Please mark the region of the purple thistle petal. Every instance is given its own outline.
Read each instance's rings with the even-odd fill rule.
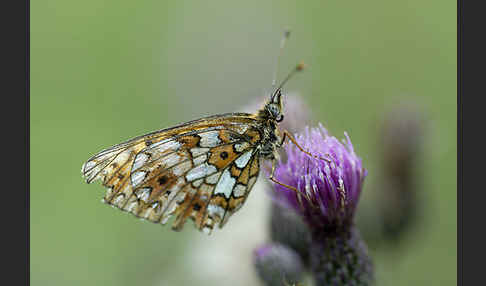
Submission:
[[[275,179],[283,183],[294,187],[299,191],[300,197],[294,191],[279,185],[275,185],[275,198],[293,209],[302,216],[310,226],[319,227],[325,226],[338,227],[352,222],[355,211],[360,195],[366,172],[362,165],[361,159],[356,154],[348,134],[344,133],[345,138],[342,142],[333,136],[329,135],[327,130],[320,124],[315,128],[307,128],[301,133],[295,136],[296,140],[304,149],[313,154],[330,160],[330,162],[312,157],[302,152],[292,143],[287,144],[285,148],[288,160],[284,163],[280,162],[274,173]]]

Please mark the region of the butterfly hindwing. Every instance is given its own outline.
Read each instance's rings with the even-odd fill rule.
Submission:
[[[188,217],[195,221],[197,229],[204,230],[211,229],[215,222],[220,222],[220,227],[226,222],[228,217],[242,205],[258,174],[258,157],[255,147],[258,143],[259,134],[253,126],[254,120],[249,114],[228,114],[200,119],[177,127],[156,132],[136,138],[101,152],[90,159],[83,167],[83,173],[89,183],[98,178],[102,179],[104,186],[108,188],[104,200],[107,203],[140,217],[156,223],[165,224],[174,213],[176,217],[172,228],[179,231]],[[251,178],[251,165],[257,172]],[[224,209],[220,215],[217,206]],[[234,185],[230,184],[234,180]]]
[[[198,201],[193,206],[196,211],[190,216],[195,222],[197,228],[207,233],[211,233],[215,225],[219,224],[219,228],[223,227],[231,215],[239,209],[245,201],[258,176],[258,172],[249,177],[252,166],[258,171],[259,162],[258,151],[254,149],[249,149],[244,152],[234,161],[218,174],[212,178],[208,177],[205,182],[211,185],[213,189],[212,194],[208,201],[202,204]]]
[[[252,156],[247,163],[243,167],[240,173],[237,178],[236,183],[224,215],[219,227],[222,227],[225,225],[229,218],[234,212],[238,211],[245,202],[252,188],[256,182],[259,174],[259,163],[260,161],[258,155],[252,153]]]
[[[241,140],[230,144],[225,144],[211,148],[208,153],[208,161],[203,167],[215,166],[216,172],[211,167],[211,171],[193,178],[185,198],[175,210],[177,217],[172,227],[175,230],[181,230],[188,217],[194,221],[197,228],[206,232],[210,232],[215,224],[223,221],[229,206],[233,206],[234,192],[238,193],[239,199],[244,201],[248,193],[241,190],[242,184],[235,184],[241,171],[239,168],[244,168],[252,158],[256,158],[257,152],[250,144],[247,149],[239,149],[240,152],[236,151],[235,144],[240,144]],[[231,173],[231,170],[239,170],[238,173]],[[233,207],[229,210],[233,211]]]

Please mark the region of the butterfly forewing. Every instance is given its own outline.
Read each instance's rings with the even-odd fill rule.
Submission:
[[[105,202],[137,216],[156,223],[165,224],[169,218],[175,214],[176,218],[172,228],[180,231],[188,217],[194,220],[197,228],[209,233],[217,223],[221,228],[231,215],[241,207],[257,178],[259,169],[259,159],[257,147],[261,136],[258,127],[258,122],[252,114],[234,113],[209,117],[189,122],[182,125],[141,136],[102,151],[87,161],[83,166],[82,171],[88,183],[100,178],[107,191],[104,198]]]

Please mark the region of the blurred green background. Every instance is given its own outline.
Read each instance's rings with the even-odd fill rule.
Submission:
[[[244,235],[252,237],[253,225],[266,225],[255,216],[246,219],[244,209],[268,203],[256,190],[228,229],[215,232],[208,238],[196,231],[188,224],[181,234],[140,220],[100,203],[105,190],[100,184],[86,185],[79,172],[82,163],[96,152],[129,138],[205,115],[235,111],[269,90],[282,30],[291,26],[292,33],[279,68],[281,76],[302,59],[310,67],[290,82],[285,90],[299,93],[312,107],[312,112],[336,137],[348,132],[369,173],[363,196],[371,195],[378,164],[378,123],[389,105],[399,98],[413,98],[427,117],[427,138],[421,171],[425,186],[421,195],[425,207],[422,224],[409,237],[399,253],[378,252],[374,254],[379,285],[456,285],[456,2],[435,0],[387,1],[114,1],[52,1],[31,1],[31,110],[30,269],[32,285],[211,285],[251,285],[249,258],[251,253],[231,251],[231,247],[218,247],[222,237],[234,237],[233,247],[242,247]]]

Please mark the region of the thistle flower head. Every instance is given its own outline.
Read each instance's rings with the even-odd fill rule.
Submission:
[[[296,188],[298,192],[280,185],[275,185],[275,196],[277,200],[286,204],[291,207],[301,215],[311,228],[339,229],[350,225],[352,221],[360,195],[364,179],[367,172],[362,166],[361,159],[355,154],[353,146],[348,135],[345,132],[345,138],[342,142],[333,136],[330,136],[325,128],[321,124],[316,128],[306,128],[304,132],[296,136],[297,143],[310,153],[322,158],[314,158],[298,149],[294,144],[290,143],[285,146],[288,158],[285,163],[280,162],[274,174],[274,178],[280,182]]]

